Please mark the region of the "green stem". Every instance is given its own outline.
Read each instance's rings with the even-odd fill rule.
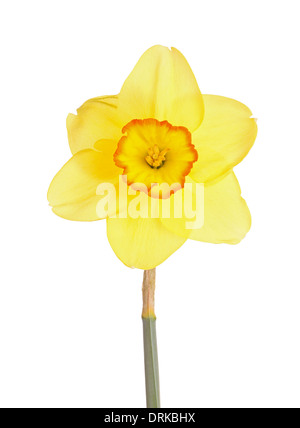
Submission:
[[[144,352],[145,374],[147,408],[160,408],[159,377],[157,348],[156,329],[156,319],[154,311],[155,276],[155,269],[153,269],[144,271],[143,290],[143,311],[142,315],[143,323]]]

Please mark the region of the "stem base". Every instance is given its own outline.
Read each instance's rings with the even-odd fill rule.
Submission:
[[[157,345],[156,330],[156,318],[143,318],[143,327],[144,349],[145,375],[146,382],[146,386],[147,408],[160,408],[159,376],[158,363]]]

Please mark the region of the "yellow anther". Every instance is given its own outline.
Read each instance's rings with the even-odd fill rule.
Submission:
[[[145,159],[150,166],[153,166],[153,160],[151,156],[149,154]]]
[[[150,157],[152,157],[154,153],[153,148],[152,147],[148,149],[148,153]]]
[[[157,145],[155,144],[153,148],[155,154],[158,155],[160,154],[160,151]]]
[[[146,162],[152,167],[155,168],[159,168],[163,163],[166,159],[165,158],[166,153],[171,149],[167,148],[165,148],[161,152],[159,148],[156,144],[152,147],[148,148],[148,154],[145,158]]]

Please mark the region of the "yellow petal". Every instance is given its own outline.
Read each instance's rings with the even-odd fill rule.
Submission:
[[[122,121],[118,107],[118,101],[117,96],[110,96],[108,97],[104,97],[94,98],[85,102],[77,111],[77,115],[69,114],[67,118],[67,127],[69,143],[71,151],[74,154],[82,150],[93,147],[96,142],[101,139],[114,139],[117,141],[122,137],[122,126],[125,125]]]
[[[250,110],[243,104],[235,100],[219,96],[209,95],[203,95],[205,107],[205,115],[202,123],[198,130],[192,134],[192,142],[195,146],[198,152],[198,160],[194,165],[190,175],[196,181],[203,183],[209,180],[213,180],[229,171],[245,157],[254,143],[257,132],[257,127],[255,119],[251,118],[252,114]]]
[[[249,230],[251,225],[251,216],[245,200],[241,196],[241,192],[239,184],[233,172],[230,172],[221,180],[213,184],[206,184],[204,187],[204,225],[199,229],[194,229],[190,230],[186,229],[186,218],[178,218],[162,219],[162,222],[167,229],[183,237],[188,237],[194,240],[213,243],[220,243],[237,244],[242,240]],[[199,202],[199,211],[202,207]],[[198,217],[201,218],[201,212]],[[198,184],[194,182],[194,185]]]
[[[140,119],[153,118],[161,121],[166,120],[173,125],[186,126],[191,132],[198,128],[202,120],[204,112],[202,96],[198,87],[196,80],[190,67],[183,55],[176,48],[169,49],[162,46],[154,46],[144,53],[122,87],[119,97],[120,109],[127,111],[131,119]]]
[[[122,171],[114,165],[112,154],[115,146],[111,146],[110,154],[108,157],[108,147],[106,152],[100,152],[89,149],[84,150],[77,153],[67,162],[54,178],[51,183],[48,192],[48,200],[53,209],[54,213],[64,218],[71,220],[86,221],[98,220],[102,217],[97,212],[97,204],[105,195],[97,194],[97,187],[103,182],[113,184],[117,189],[119,176]],[[110,211],[109,216],[115,213]]]
[[[186,239],[178,236],[168,230],[164,227],[159,219],[147,218],[107,218],[107,231],[108,239],[112,248],[119,259],[127,266],[142,269],[151,269],[159,265],[180,247],[184,243]]]

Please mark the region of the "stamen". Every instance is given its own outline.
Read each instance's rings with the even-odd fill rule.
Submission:
[[[146,162],[153,168],[158,168],[162,166],[166,159],[165,158],[166,153],[171,149],[167,148],[166,148],[161,151],[160,151],[159,147],[155,144],[153,147],[149,147],[148,150],[148,154],[145,158]]]

